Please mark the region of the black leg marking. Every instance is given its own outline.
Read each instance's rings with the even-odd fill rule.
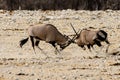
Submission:
[[[90,46],[94,49],[93,45]]]
[[[53,41],[48,43],[52,44],[53,47],[57,47],[55,46],[55,42]]]
[[[35,43],[35,47],[36,45],[41,51],[42,49],[38,46],[40,41],[36,41]]]
[[[93,46],[94,45],[90,45],[93,50],[95,50]]]
[[[85,45],[80,45],[81,49],[82,47],[84,51],[85,50],[87,49],[83,46]]]
[[[34,40],[32,36],[30,36],[30,38],[32,45],[34,52],[35,52],[34,44]]]
[[[108,44],[110,44],[110,42],[108,40],[104,41]]]
[[[91,52],[91,45],[89,43],[87,46],[90,52]]]
[[[102,46],[100,42],[101,41],[94,40],[96,45],[100,47]]]
[[[60,53],[55,44],[57,42],[53,41],[52,42],[48,42],[51,44],[52,44],[52,45],[56,50],[59,54]],[[57,54],[56,52],[55,54]]]
[[[36,41],[35,44],[35,46],[38,46],[40,41]]]
[[[88,49],[90,49],[90,44],[87,45]]]

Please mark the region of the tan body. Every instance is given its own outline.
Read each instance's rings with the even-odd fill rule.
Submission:
[[[28,32],[29,36],[33,36],[34,37],[39,38],[39,40],[42,40],[48,42],[48,43],[52,41],[56,41],[57,44],[62,44],[66,42],[67,40],[57,29],[56,27],[50,24],[44,24],[42,25],[32,26],[28,28]]]
[[[55,44],[59,45],[61,49],[63,49],[68,46],[69,46],[72,41],[71,40],[68,36],[64,35],[61,34],[54,25],[50,24],[44,24],[40,25],[34,25],[29,27],[28,30],[28,31],[29,37],[25,39],[21,40],[20,43],[21,48],[28,40],[28,38],[30,37],[32,44],[33,50],[35,45],[36,46],[40,49],[42,48],[38,47],[39,41],[41,40],[46,42],[52,44],[53,48],[54,46],[57,51],[58,51],[58,50]],[[36,39],[35,43],[34,44],[34,39]]]
[[[79,46],[91,44],[91,45],[95,44],[94,37],[95,39],[97,31],[83,30],[82,30],[80,34],[79,35],[79,36],[75,41]]]
[[[80,32],[75,40],[75,43],[79,46],[83,48],[84,48],[85,51],[85,49],[84,45],[87,45],[88,49],[89,49],[94,46],[92,45],[96,45],[95,44],[99,46],[99,47],[103,46],[101,44],[102,41],[105,41],[108,45],[109,43],[109,42],[107,38],[107,33],[104,31],[103,30],[93,31],[85,29],[82,29],[84,30],[80,30],[82,31]]]

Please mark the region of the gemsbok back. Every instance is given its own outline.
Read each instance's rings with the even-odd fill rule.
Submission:
[[[73,42],[72,39],[71,40],[68,36],[61,34],[55,26],[51,24],[41,24],[43,25],[38,25],[34,26],[34,25],[29,27],[28,29],[28,33],[29,35],[26,39],[22,39],[20,42],[20,46],[22,49],[22,47],[28,40],[30,38],[34,52],[35,52],[35,47],[34,49],[35,46],[39,48],[41,51],[41,49],[38,45],[40,41],[41,40],[46,42],[47,43],[53,44],[52,45],[58,53],[59,51],[57,48],[56,44],[60,46],[61,50],[62,50],[68,46]],[[33,41],[36,40],[35,42]]]

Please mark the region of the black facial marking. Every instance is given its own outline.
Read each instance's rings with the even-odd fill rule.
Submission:
[[[107,33],[105,31],[101,30],[97,33],[97,39],[102,40],[100,41],[105,41],[107,37]],[[104,36],[104,37],[103,38],[103,36]]]

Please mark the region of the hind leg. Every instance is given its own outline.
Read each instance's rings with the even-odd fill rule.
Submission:
[[[90,52],[91,52],[91,45],[89,43],[87,46]]]
[[[33,36],[30,36],[30,38],[32,45],[34,51],[36,54],[35,50],[34,45],[34,40]]]
[[[85,45],[80,45],[81,49],[82,47],[84,51],[85,50],[87,49],[83,46]]]
[[[37,48],[39,48],[40,49],[42,53],[45,53],[43,54],[47,57],[45,58],[49,58],[49,57],[39,46],[38,47],[39,43],[41,41],[37,40],[36,39],[35,46],[37,46]]]
[[[36,46],[41,50],[43,50],[38,46],[40,41],[36,40],[35,45]]]
[[[91,46],[93,50],[95,50],[92,44]]]

